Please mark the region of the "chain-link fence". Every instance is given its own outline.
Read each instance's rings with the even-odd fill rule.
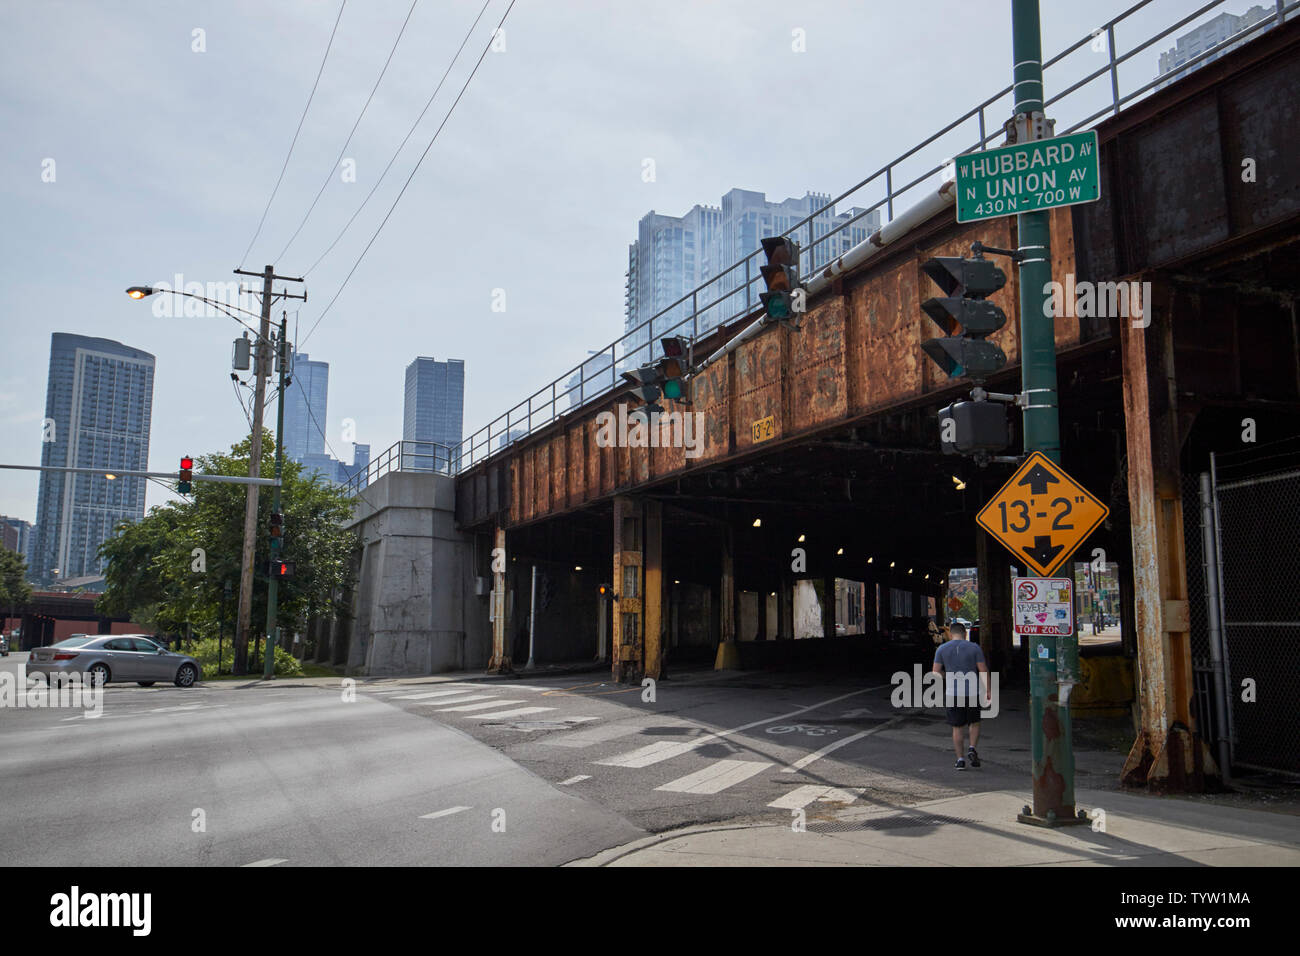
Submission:
[[[1245,464],[1219,464],[1214,488],[1221,588],[1222,626],[1233,739],[1233,763],[1294,772],[1300,771],[1300,713],[1295,706],[1300,689],[1300,467],[1261,473]]]

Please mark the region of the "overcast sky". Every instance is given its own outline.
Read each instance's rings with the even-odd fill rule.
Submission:
[[[327,441],[346,458],[342,420],[377,453],[401,437],[404,368],[417,355],[466,360],[466,436],[622,333],[627,247],[646,211],[678,215],[737,186],[777,200],[814,190],[839,194],[1010,82],[1010,2],[925,0],[571,2],[567,0],[518,0],[505,23],[503,50],[490,52],[391,217],[338,300],[301,348],[330,365]],[[0,461],[39,464],[51,332],[105,336],[156,355],[150,468],[173,471],[179,456],[225,450],[248,432],[230,380],[230,342],[241,330],[226,317],[164,318],[122,294],[127,285],[165,281],[228,282],[236,266],[301,276],[327,247],[370,190],[442,75],[483,2],[419,0],[390,67],[345,156],[355,161],[356,182],[344,182],[333,164],[410,8],[410,0],[349,0],[283,181],[252,252],[243,258],[288,151],[340,7],[340,0],[3,0],[0,4],[0,171],[3,364],[0,379]],[[339,289],[437,128],[510,0],[493,0],[438,98],[369,205],[307,280],[308,303],[289,303],[304,336]],[[1043,0],[1043,45],[1049,57],[1132,5],[1130,0]],[[1119,53],[1196,8],[1200,0],[1154,0],[1119,33]],[[0,471],[0,512],[32,520],[36,509],[37,473]],[[1107,62],[1087,45],[1048,76],[1048,95]],[[1127,90],[1149,81],[1170,38],[1137,55],[1120,74]],[[1110,89],[1105,77],[1051,112],[1069,126]],[[971,144],[974,123],[920,153],[916,173]],[[278,256],[328,174],[331,181],[302,233],[280,260]],[[879,194],[866,190],[842,205],[869,205]],[[167,491],[151,482],[148,505],[166,501]],[[505,312],[492,311],[494,289],[505,289]],[[1250,0],[1222,7],[1241,14]]]

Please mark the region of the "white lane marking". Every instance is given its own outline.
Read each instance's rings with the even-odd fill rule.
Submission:
[[[405,700],[420,700],[464,694],[468,691],[466,688],[457,688],[459,689],[443,690],[403,695],[395,697],[394,699]]]
[[[590,775],[582,775],[580,774],[559,783],[558,786],[566,786],[578,783],[591,778]]]
[[[853,803],[862,792],[864,788],[837,788],[829,786],[803,785],[766,805],[771,808],[794,810],[802,808],[815,801],[830,802],[845,804]]]
[[[468,712],[509,705],[515,705],[523,703],[523,701],[515,700],[502,700],[492,699],[485,703],[474,703],[448,707],[441,707],[436,713],[463,712]]]
[[[741,782],[773,765],[769,762],[764,762],[724,759],[716,762],[705,768],[655,788],[659,791],[663,791],[704,794],[715,794],[737,783]]]
[[[684,754],[706,744],[761,725],[798,716],[812,710],[861,694],[894,686],[889,684],[854,691],[823,701],[802,707],[786,714],[776,715],[723,731],[703,735],[688,741],[677,743],[658,742],[634,751],[596,762],[603,765],[639,768]]]
[[[578,717],[573,717],[563,718],[566,722],[574,724],[592,721],[600,719],[598,716],[580,716]]]
[[[541,692],[553,690],[558,688],[552,688],[532,685],[502,684],[501,686],[505,689],[512,692],[516,690],[534,691]]]
[[[608,724],[603,726],[577,732],[573,734],[553,737],[539,742],[543,745],[556,746],[576,749],[589,747],[602,742],[624,736],[639,733],[642,729],[639,725],[631,724]]]
[[[267,858],[262,860],[256,861],[241,865],[244,867],[271,867],[288,861],[287,859],[277,858]]]
[[[469,806],[457,806],[423,815],[419,819],[434,819],[451,815],[471,809]]]
[[[466,716],[477,719],[497,718],[514,717],[554,710],[556,708],[548,707],[540,707],[534,706],[496,712],[486,713],[477,713]]]
[[[782,769],[781,773],[795,773],[819,759],[840,748],[884,729],[901,720],[901,716],[891,719],[878,726],[834,742],[801,758],[789,767]]]

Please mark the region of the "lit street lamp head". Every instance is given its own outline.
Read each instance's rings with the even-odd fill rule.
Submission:
[[[125,291],[132,299],[140,299],[153,294],[157,291],[153,288],[145,286],[132,286]]]

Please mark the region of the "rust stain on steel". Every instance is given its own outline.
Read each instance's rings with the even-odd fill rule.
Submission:
[[[751,427],[753,422],[770,416],[774,417],[774,437],[780,437],[784,430],[781,398],[783,382],[781,358],[782,336],[791,334],[784,328],[772,327],[735,351],[737,391],[735,433],[737,450],[754,445]]]
[[[847,409],[846,366],[844,352],[846,317],[846,299],[834,296],[805,318],[801,332],[795,333],[790,341],[791,353],[788,388],[793,389],[794,397],[792,428],[798,431],[846,417]]]
[[[695,410],[703,413],[704,436],[701,455],[694,460],[697,465],[723,458],[730,452],[729,443],[730,408],[728,379],[729,373],[729,362],[716,362],[692,380],[692,393]]]

